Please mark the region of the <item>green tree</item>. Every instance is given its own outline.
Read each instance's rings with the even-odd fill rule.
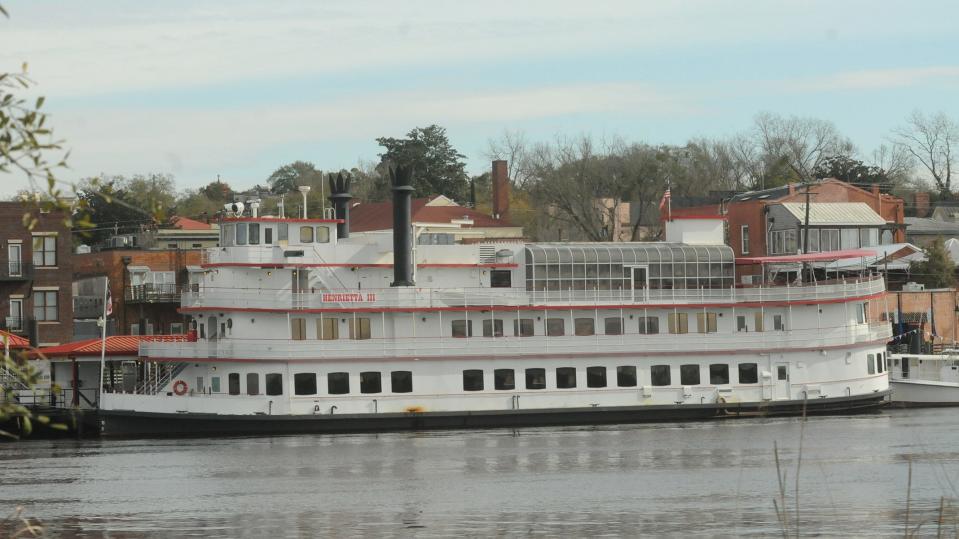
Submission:
[[[97,178],[82,180],[76,189],[78,201],[91,224],[91,228],[84,232],[84,239],[95,243],[103,241],[113,235],[138,231],[144,225],[151,226],[156,223],[165,221],[167,209],[160,212],[162,202],[157,200],[145,181],[137,181],[133,190],[127,178],[118,176],[105,180]],[[162,193],[163,200],[172,199],[172,194]]]
[[[192,218],[199,218],[204,214],[212,216],[222,209],[223,205],[234,200],[234,192],[228,184],[218,180],[196,190],[186,190],[177,197],[174,214]]]
[[[862,161],[843,155],[838,155],[825,158],[813,171],[814,178],[833,178],[852,183],[888,183],[889,179],[885,171],[881,167],[867,165]]]
[[[436,195],[443,195],[462,203],[467,203],[469,194],[469,179],[465,169],[464,155],[460,153],[451,145],[444,128],[436,125],[431,125],[424,128],[417,127],[410,131],[405,138],[380,137],[375,140],[387,150],[380,155],[382,165],[398,164],[412,166],[414,170],[414,196],[421,197]],[[380,185],[380,190],[389,186]]]
[[[943,239],[939,236],[925,250],[926,259],[922,261],[912,262],[909,269],[911,278],[929,288],[947,288],[955,285],[955,264],[945,247]]]
[[[310,185],[315,182],[322,180],[322,172],[316,169],[315,165],[311,162],[299,161],[295,161],[289,164],[281,166],[268,177],[267,181],[270,186],[273,193],[281,195],[293,192],[295,193],[298,185]]]

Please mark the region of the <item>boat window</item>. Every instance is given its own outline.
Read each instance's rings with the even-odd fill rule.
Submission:
[[[394,393],[408,393],[412,392],[412,371],[391,371],[391,391]]]
[[[595,324],[594,318],[576,318],[574,322],[575,336],[590,336],[595,334],[594,322]]]
[[[463,391],[482,391],[484,388],[484,375],[482,370],[463,370]],[[498,386],[497,389],[501,389]]]
[[[547,332],[547,336],[565,336],[565,320],[561,318],[548,318],[546,325]]]
[[[249,237],[249,245],[258,245],[260,242],[260,223],[248,223]]]
[[[710,376],[710,384],[717,385],[729,384],[729,368],[728,364],[712,364],[709,366]]]
[[[216,376],[211,377],[211,393],[219,393],[221,389],[220,385],[221,383],[220,377]]]
[[[753,384],[758,383],[758,365],[755,363],[741,363],[738,365],[739,383],[742,384]]]
[[[503,337],[503,320],[497,319],[491,320],[483,320],[483,337]]]
[[[294,318],[290,320],[291,324],[291,334],[293,340],[305,340],[306,336],[306,326],[304,318]]]
[[[264,227],[264,244],[269,245],[273,243],[273,227]]]
[[[248,373],[246,377],[247,395],[259,395],[259,373]]]
[[[492,270],[490,274],[491,288],[511,288],[511,278],[512,272],[509,270]]]
[[[595,366],[591,367],[587,367],[586,371],[587,383],[587,387],[592,388],[601,388],[607,386],[607,369],[603,366]]]
[[[247,234],[248,230],[247,226],[243,223],[237,223],[236,228],[236,245],[240,246],[247,244]]]
[[[283,389],[282,374],[276,373],[270,373],[265,375],[266,395],[283,395]]]
[[[856,311],[857,321],[858,324],[866,324],[866,304],[857,304],[855,308]]]
[[[605,325],[605,335],[619,335],[623,334],[623,319],[620,317],[608,317],[604,319]]]
[[[224,247],[235,246],[235,224],[224,224],[223,229],[221,245]]]
[[[651,383],[654,386],[667,386],[671,384],[670,373],[670,367],[667,365],[654,365],[650,367]]]
[[[681,384],[684,385],[699,385],[701,382],[700,373],[701,369],[699,364],[686,364],[680,366]]]
[[[361,393],[379,393],[382,391],[381,372],[360,372],[360,389]]]
[[[637,384],[636,366],[619,366],[617,369],[617,385],[620,387],[635,387]]]
[[[748,330],[746,319],[746,317],[741,315],[737,315],[737,332],[747,332]]]
[[[513,321],[514,331],[514,336],[523,337],[530,337],[534,336],[534,326],[533,319],[519,319]]]
[[[556,386],[561,389],[576,388],[576,369],[571,367],[561,367],[556,369]]]
[[[683,334],[688,333],[688,313],[674,313],[676,312],[668,314],[668,331],[672,334]]]
[[[324,226],[317,226],[315,230],[315,239],[316,243],[329,243],[330,239],[330,231],[328,227]]]
[[[349,385],[349,377],[348,373],[342,372],[336,372],[327,374],[328,390],[328,394],[347,394],[350,392]]]
[[[658,317],[652,316],[644,316],[642,317],[638,317],[639,325],[639,334],[659,334],[659,321]]]
[[[494,388],[497,390],[511,390],[515,389],[515,378],[513,369],[496,369],[494,372]]]
[[[783,318],[781,314],[777,314],[773,316],[774,327],[774,331],[783,331],[784,329]]]
[[[697,320],[697,331],[700,333],[712,333],[717,332],[717,313],[709,312],[705,313],[701,312],[696,314]]]
[[[885,361],[882,353],[878,353],[877,356],[877,364],[878,372],[881,373],[885,371]]]
[[[777,366],[777,380],[785,381],[788,380],[788,370],[786,366]]]
[[[457,338],[464,338],[472,336],[472,320],[454,320],[451,322],[452,332],[452,337]]]
[[[338,318],[323,318],[321,319],[317,319],[317,335],[320,340],[334,340],[338,339]]]
[[[288,230],[289,226],[288,223],[278,223],[277,229],[278,233],[278,238],[277,236],[278,241],[288,241]]]
[[[869,375],[875,374],[875,358],[874,354],[867,354],[867,367]]]
[[[350,339],[357,340],[364,340],[371,339],[371,326],[369,318],[351,318],[349,325],[349,331]]]
[[[764,332],[764,326],[763,311],[758,312],[754,313],[754,331],[759,332]]]
[[[529,368],[525,370],[526,384],[526,389],[530,389],[534,390],[545,389],[546,385],[545,376],[545,369],[541,368]]]
[[[240,373],[230,373],[228,376],[228,391],[230,395],[239,395],[241,391],[240,388]]]
[[[299,242],[303,244],[308,243],[313,243],[314,239],[314,230],[312,226],[301,226],[299,229]]]
[[[296,373],[294,376],[294,391],[295,395],[313,395],[317,394],[317,388],[316,373]]]

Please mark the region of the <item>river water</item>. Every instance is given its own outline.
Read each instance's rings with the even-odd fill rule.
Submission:
[[[944,528],[949,537],[956,535],[959,471],[959,409],[887,410],[871,415],[808,418],[764,418],[640,425],[344,435],[308,435],[259,438],[39,441],[0,444],[0,510],[22,505],[27,515],[43,520],[51,537],[146,537],[491,536],[633,536],[638,535],[769,536],[782,534],[773,501],[778,495],[774,442],[786,475],[789,530],[795,533],[797,457],[802,436],[798,521],[801,535],[903,535],[907,493],[911,496],[910,521],[935,536],[940,504],[945,497]],[[907,488],[911,461],[911,488]]]

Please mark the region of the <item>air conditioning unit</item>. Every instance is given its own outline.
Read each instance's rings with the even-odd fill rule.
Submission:
[[[912,282],[908,282],[902,286],[902,291],[907,292],[917,292],[925,290],[925,285],[920,283]]]

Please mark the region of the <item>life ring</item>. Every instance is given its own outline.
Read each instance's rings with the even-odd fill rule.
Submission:
[[[188,390],[188,386],[186,382],[182,380],[177,380],[173,385],[173,391],[176,395],[181,396],[185,395]]]

